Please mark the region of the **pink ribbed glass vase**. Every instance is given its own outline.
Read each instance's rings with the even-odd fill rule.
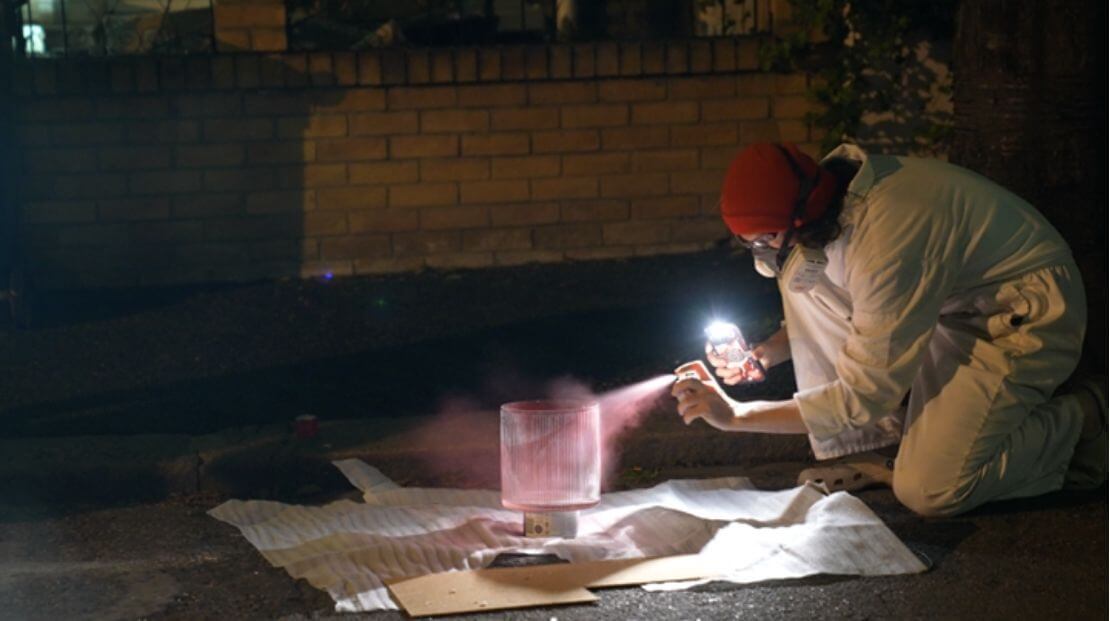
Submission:
[[[527,512],[558,512],[575,511],[595,505],[600,501],[600,412],[598,402],[548,401],[525,401],[505,404],[501,408],[501,488],[502,504],[507,508]]]

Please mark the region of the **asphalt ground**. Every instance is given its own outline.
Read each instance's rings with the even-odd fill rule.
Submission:
[[[888,490],[868,490],[858,494],[910,548],[930,559],[933,569],[921,575],[886,577],[825,576],[750,585],[711,584],[691,591],[655,593],[633,588],[600,590],[597,604],[525,610],[461,617],[471,619],[585,620],[668,619],[1107,619],[1107,491],[1089,493],[1059,493],[1027,501],[999,503],[953,519],[921,519],[901,507]],[[0,509],[0,610],[4,619],[288,619],[365,619],[379,621],[406,618],[400,613],[336,614],[329,596],[269,565],[233,528],[205,515],[220,499],[209,496],[190,496],[154,503],[110,508],[82,506]],[[765,489],[789,485],[802,463],[752,468],[674,469],[643,478],[642,485],[669,478],[744,474]]]
[[[316,504],[343,492],[344,485],[325,462],[337,454],[375,458],[411,444],[402,429],[418,428],[453,403],[489,413],[502,401],[535,397],[552,378],[572,376],[599,392],[654,376],[701,354],[703,325],[715,315],[736,319],[756,338],[776,328],[780,313],[773,283],[753,274],[749,258],[713,252],[696,255],[470,272],[134,291],[51,293],[39,296],[34,330],[0,329],[0,462],[72,477],[65,486],[49,476],[0,476],[0,616],[7,618],[330,618],[330,598],[268,565],[235,531],[204,513],[229,495]],[[907,544],[934,560],[935,570],[921,576],[888,578],[827,577],[765,585],[718,586],[687,593],[649,593],[636,589],[606,590],[599,605],[510,613],[504,617],[533,619],[894,618],[1107,618],[1107,491],[1062,493],[1026,501],[999,504],[947,521],[919,519],[898,505],[889,491],[866,491],[861,495]],[[740,472],[771,488],[789,485],[805,459],[804,440],[751,437],[722,439],[723,434],[678,424],[662,401],[628,444],[614,486],[637,486],[672,477]],[[382,468],[402,482],[488,487],[489,477],[456,477],[401,460]],[[766,383],[733,392],[738,397],[787,395],[793,389],[788,365],[774,371]],[[167,450],[183,467],[179,489],[142,479]],[[288,432],[291,418],[308,412],[323,420],[322,436],[305,445]]]

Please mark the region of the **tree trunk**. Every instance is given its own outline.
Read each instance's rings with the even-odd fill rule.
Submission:
[[[1068,241],[1082,270],[1091,308],[1085,363],[1105,372],[1107,335],[1107,245],[1104,220],[1108,209],[1104,166],[1107,135],[1103,78],[1106,74],[1106,57],[1102,55],[1101,5],[1089,0],[963,0],[959,8],[953,55],[954,77],[954,133],[950,160],[988,176],[1036,205]]]

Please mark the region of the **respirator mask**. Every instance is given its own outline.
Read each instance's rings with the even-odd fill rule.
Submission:
[[[791,214],[790,223],[779,249],[770,247],[767,239],[761,239],[750,242],[742,242],[751,250],[756,271],[767,278],[779,277],[785,284],[788,291],[802,294],[811,290],[824,272],[828,262],[826,255],[822,250],[805,247],[801,244],[790,245],[796,232],[798,222],[804,213],[806,204],[819,179],[818,175],[807,177],[790,154],[781,145],[776,145],[799,180],[799,191]]]

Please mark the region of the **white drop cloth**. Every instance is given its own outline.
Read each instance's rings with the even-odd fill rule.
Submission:
[[[744,583],[825,573],[871,575],[914,573],[926,570],[922,563],[860,500],[843,492],[827,495],[811,485],[783,491],[757,491],[747,479],[735,477],[704,480],[672,480],[648,489],[605,494],[598,506],[579,513],[579,536],[575,540],[523,538],[521,513],[502,509],[498,492],[399,487],[376,469],[358,460],[336,461],[336,465],[364,494],[365,504],[342,500],[319,508],[265,501],[228,501],[210,511],[211,516],[235,526],[271,563],[331,594],[339,612],[396,609],[382,581],[439,572],[486,567],[500,552],[550,553],[573,562],[700,553],[730,568],[723,580]],[[651,588],[683,588],[697,583],[675,583]]]

